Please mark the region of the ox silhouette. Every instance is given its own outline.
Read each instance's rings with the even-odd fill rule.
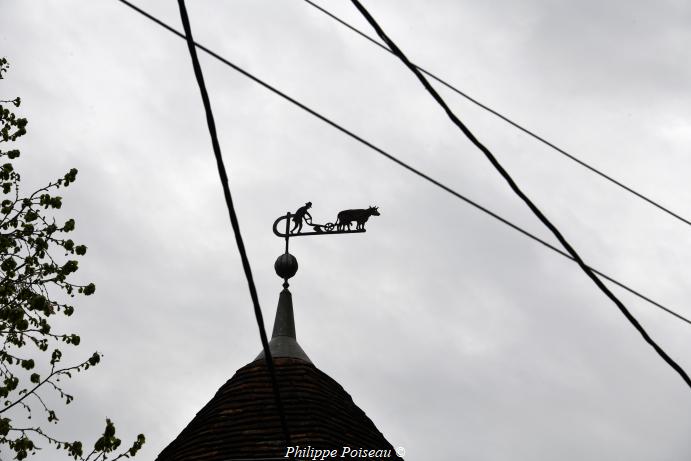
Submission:
[[[356,230],[364,230],[364,226],[370,216],[379,216],[380,214],[377,207],[370,206],[368,209],[358,209],[344,210],[338,213],[336,223],[335,223],[337,230],[344,230],[347,226],[347,230],[351,230],[351,224],[354,220],[356,223]]]

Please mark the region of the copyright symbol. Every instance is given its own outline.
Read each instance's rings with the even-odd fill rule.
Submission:
[[[397,456],[401,457],[405,456],[405,448],[403,447],[397,447],[395,451],[397,455]]]

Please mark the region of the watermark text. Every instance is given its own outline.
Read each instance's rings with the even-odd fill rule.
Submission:
[[[285,458],[293,457],[294,458],[308,459],[314,461],[323,461],[329,459],[345,458],[346,459],[378,459],[395,458],[399,452],[400,448],[395,451],[388,449],[376,449],[358,448],[346,446],[336,449],[320,449],[309,446],[305,447],[299,446],[290,446],[286,448]]]

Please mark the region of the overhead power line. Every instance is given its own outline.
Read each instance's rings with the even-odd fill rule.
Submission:
[[[263,87],[307,112],[341,132],[354,139],[407,170],[422,178],[450,194],[492,217],[525,236],[568,259],[573,260],[572,256],[483,206],[466,197],[458,192],[423,173],[335,122],[291,97],[201,44],[195,42],[195,46],[217,60],[230,67]],[[691,320],[614,278],[596,269],[591,267],[592,271],[639,298],[679,319],[691,326]],[[117,0],[181,38],[186,39],[185,35],[154,16],[125,0]]]
[[[178,0],[180,14],[195,75],[200,91],[204,107],[209,132],[227,207],[233,231],[247,281],[264,352],[265,360],[268,369],[282,428],[287,446],[292,445],[287,425],[271,353],[266,333],[262,314],[250,266],[239,227],[239,223],[232,200],[227,173],[224,165],[209,97],[206,88],[201,67],[197,55],[190,24],[184,0]]]
[[[541,136],[481,102],[462,91],[452,84],[438,76],[413,63],[413,65],[421,72],[464,98],[472,103],[497,117],[531,137],[599,176],[621,188],[676,219],[688,225],[691,225],[691,221],[632,188],[615,179],[614,178],[564,150]],[[309,0],[303,0],[308,4],[385,51],[394,54],[390,49],[365,33],[340,18],[322,7]]]
[[[520,188],[510,175],[487,147],[479,141],[464,123],[460,120],[417,68],[413,65],[399,48],[386,34],[381,27],[363,5],[357,0],[350,0],[366,19],[395,55],[409,68],[435,100],[442,108],[450,119],[477,148],[481,151],[507,183],[512,190],[530,209],[535,215],[552,233],[587,275],[595,284],[619,309],[625,317],[664,361],[680,375],[687,385],[691,388],[691,379],[682,367],[675,361],[653,340],[642,326],[626,307],[607,287],[585,263],[577,252],[555,226]]]

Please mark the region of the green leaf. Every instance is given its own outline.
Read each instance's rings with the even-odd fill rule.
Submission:
[[[5,436],[8,434],[11,427],[11,420],[7,418],[1,418],[0,421],[0,436]]]
[[[93,294],[95,291],[95,284],[93,283],[89,283],[88,285],[84,287],[84,289],[83,293],[88,296]]]
[[[55,349],[52,353],[50,364],[53,365],[57,363],[61,360],[62,354],[62,353],[59,349]]]
[[[77,271],[78,269],[78,261],[74,260],[69,260],[63,265],[62,270],[63,274],[66,275]]]
[[[94,354],[89,358],[88,363],[92,366],[94,366],[100,362],[100,354],[97,353],[99,352],[94,352]]]
[[[76,459],[84,454],[83,453],[82,442],[78,441],[76,441],[71,444],[66,445],[67,452]]]

